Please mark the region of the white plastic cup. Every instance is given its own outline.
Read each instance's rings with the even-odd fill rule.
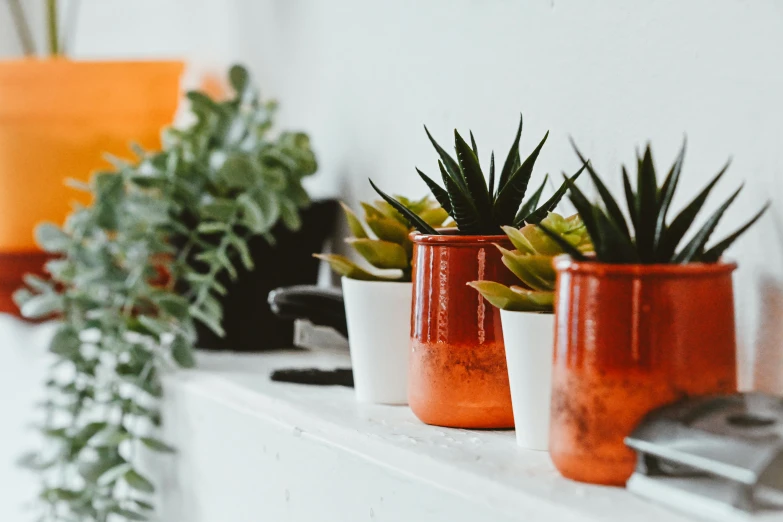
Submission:
[[[515,425],[517,444],[524,448],[544,451],[548,450],[552,372],[554,345],[554,314],[508,311],[501,310],[501,317]]]
[[[410,339],[412,284],[408,282],[384,282],[355,280],[343,277],[342,284],[356,397],[359,402],[402,405],[407,404],[408,370]]]

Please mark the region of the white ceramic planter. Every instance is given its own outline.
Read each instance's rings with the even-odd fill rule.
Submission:
[[[517,442],[519,446],[536,450],[547,450],[549,433],[551,385],[554,343],[554,315],[527,312],[501,311],[501,318],[508,369]]]
[[[342,277],[342,283],[356,395],[358,401],[385,404],[407,404],[408,366],[410,343],[410,332],[412,283],[362,281]]]

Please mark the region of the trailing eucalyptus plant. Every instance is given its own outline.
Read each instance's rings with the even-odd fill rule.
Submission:
[[[594,246],[595,256],[589,260],[606,263],[629,264],[681,264],[697,262],[717,263],[726,249],[758,220],[770,206],[768,202],[747,222],[724,239],[708,247],[708,243],[721,218],[740,193],[742,185],[714,212],[684,246],[679,247],[714,187],[728,169],[728,162],[689,204],[670,221],[667,215],[680,178],[685,152],[685,142],[682,149],[661,185],[659,185],[649,144],[642,157],[637,154],[636,190],[632,186],[625,166],[622,172],[629,224],[619,205],[591,165],[587,164],[587,169],[601,199],[601,203],[591,203],[581,190],[566,178],[571,200],[581,216]],[[587,260],[584,254],[559,238],[555,231],[543,224],[541,229],[561,245],[566,252],[577,260]],[[583,156],[574,144],[577,155],[584,162]]]
[[[346,205],[342,204],[352,236],[345,241],[372,266],[378,269],[395,269],[400,272],[396,277],[379,275],[368,272],[344,256],[335,254],[315,254],[313,256],[327,261],[335,272],[348,278],[371,281],[386,281],[411,282],[412,253],[413,247],[409,235],[412,230],[407,219],[385,201],[377,201],[372,204],[361,202],[365,215],[365,223],[375,237],[370,236],[358,216]],[[448,213],[428,196],[416,201],[397,195],[395,199],[432,227],[441,227],[449,218]]]
[[[567,190],[565,182],[545,203],[538,205],[547,180],[547,175],[542,184],[527,201],[523,202],[532,174],[534,165],[542,148],[548,137],[548,131],[534,151],[522,162],[519,147],[522,129],[522,116],[520,120],[515,139],[496,181],[494,151],[491,155],[488,182],[480,166],[478,147],[471,131],[471,145],[467,144],[458,131],[454,130],[457,161],[437,143],[425,126],[425,132],[440,157],[438,163],[444,188],[437,184],[434,180],[417,168],[418,174],[427,185],[438,202],[454,220],[460,235],[496,235],[501,233],[501,227],[509,225],[519,228],[526,223],[537,223],[556,207]],[[413,227],[422,233],[437,235],[439,232],[402,204],[382,191],[370,180],[371,185],[381,197],[407,218]],[[569,179],[573,181],[582,173],[583,167]]]
[[[531,312],[553,313],[553,309],[556,275],[553,265],[553,258],[566,252],[560,243],[553,240],[536,225],[530,224],[520,229],[512,227],[502,227],[515,249],[511,251],[496,244],[502,255],[502,261],[520,280],[524,286],[508,286],[492,281],[475,281],[468,284],[477,290],[493,305],[503,310]],[[591,252],[593,248],[583,222],[578,213],[567,218],[555,213],[551,213],[539,223],[555,234],[562,240],[580,252]]]
[[[217,278],[225,272],[234,277],[239,263],[250,269],[255,265],[247,248],[249,237],[260,234],[272,242],[271,229],[279,220],[292,229],[300,227],[299,210],[310,202],[300,181],[317,170],[307,135],[292,132],[269,137],[275,103],[261,101],[244,68],[235,65],[228,74],[236,96],[219,103],[199,92],[187,93],[196,122],[187,127],[165,130],[163,152],[135,151],[139,158],[131,163],[115,159],[116,171],[95,174],[86,189],[94,195],[93,205],[73,211],[63,228],[47,223],[37,229],[37,240],[45,250],[59,256],[45,265],[52,281],[27,276],[27,287],[15,294],[24,316],[31,318],[58,317],[61,321],[49,348],[55,359],[48,378],[40,430],[47,443],[38,451],[23,457],[21,463],[41,473],[42,520],[106,521],[110,519],[144,520],[153,513],[150,497],[155,487],[136,465],[139,448],[168,452],[174,450],[156,437],[160,423],[161,376],[169,367],[194,367],[195,320],[222,334],[222,312],[216,296],[226,291]]]

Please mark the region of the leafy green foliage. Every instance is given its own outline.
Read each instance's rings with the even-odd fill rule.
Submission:
[[[425,127],[426,134],[439,155],[439,166],[443,187],[419,169],[416,170],[443,209],[452,217],[460,235],[495,235],[500,233],[503,226],[521,227],[527,223],[537,223],[556,207],[566,190],[565,184],[558,189],[555,194],[542,205],[538,206],[546,180],[527,202],[523,203],[536,161],[548,137],[548,132],[532,153],[522,162],[519,150],[522,128],[522,117],[512,146],[501,170],[497,186],[495,187],[495,170],[494,151],[491,155],[489,183],[482,171],[478,157],[478,148],[472,133],[470,146],[455,129],[455,144],[456,160],[438,144]],[[438,234],[437,230],[430,226],[400,201],[390,197],[370,181],[374,189],[391,205],[406,217],[407,221],[417,230],[426,234]],[[581,174],[584,167],[571,177],[572,182]]]
[[[221,333],[222,309],[216,297],[226,291],[217,276],[235,273],[240,263],[249,269],[260,260],[250,258],[247,243],[251,236],[262,235],[272,241],[271,229],[280,222],[293,229],[299,225],[299,209],[310,203],[301,181],[318,167],[307,136],[296,132],[269,136],[275,104],[261,101],[243,68],[234,66],[228,75],[237,94],[226,101],[215,101],[201,93],[188,93],[195,120],[190,126],[165,130],[163,152],[139,152],[134,162],[117,162],[117,171],[96,174],[89,185],[95,203],[71,213],[63,229],[51,224],[40,225],[36,235],[43,249],[63,256],[46,264],[52,282],[30,277],[15,297],[27,317],[45,317],[56,314],[63,320],[49,348],[57,359],[48,382],[41,430],[48,442],[42,451],[25,456],[21,463],[42,475],[43,519],[91,521],[148,519],[152,506],[147,501],[155,486],[134,467],[137,450],[171,453],[174,449],[155,436],[162,419],[157,403],[163,392],[161,376],[167,368],[195,366],[196,320]]]
[[[553,264],[553,257],[572,251],[579,252],[592,252],[592,246],[583,222],[578,214],[566,218],[554,213],[549,213],[538,225],[530,224],[520,229],[509,227],[502,228],[514,247],[514,251],[498,246],[502,254],[502,261],[520,280],[524,286],[507,286],[493,281],[475,281],[468,284],[477,290],[493,305],[504,310],[517,311],[553,313],[553,307],[556,276]],[[543,231],[543,227],[550,231],[554,238]]]
[[[314,256],[327,261],[335,272],[348,278],[371,281],[411,281],[411,266],[413,246],[408,234],[415,229],[410,226],[409,214],[432,229],[443,226],[449,217],[447,211],[427,197],[414,201],[398,195],[395,199],[375,201],[373,204],[361,203],[365,214],[365,224],[374,237],[372,237],[356,214],[346,205],[342,204],[352,237],[345,240],[372,266],[378,269],[395,269],[399,271],[399,276],[387,276],[374,274],[365,270],[346,257],[334,254],[314,254]]]
[[[618,203],[591,166],[587,163],[587,169],[600,197],[600,203],[591,203],[578,187],[566,179],[570,192],[570,198],[582,217],[595,248],[595,260],[607,263],[630,264],[683,264],[695,262],[715,263],[732,243],[761,217],[768,207],[768,202],[752,218],[733,233],[710,248],[707,244],[723,215],[739,194],[741,187],[713,213],[684,246],[679,247],[692,226],[711,192],[728,168],[728,164],[721,169],[698,195],[679,213],[669,222],[668,213],[680,179],[685,151],[684,143],[681,151],[661,185],[658,181],[649,144],[643,155],[637,158],[637,179],[635,190],[624,167],[623,176],[626,210],[630,220],[629,225]],[[542,230],[556,240],[554,232],[543,224]],[[582,257],[579,252],[569,251],[575,257]],[[575,151],[584,162],[583,157],[574,144]]]

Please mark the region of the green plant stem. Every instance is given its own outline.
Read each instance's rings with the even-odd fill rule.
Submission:
[[[46,0],[48,29],[48,40],[50,56],[59,56],[58,14],[57,0]]]
[[[25,14],[20,0],[8,0],[9,6],[11,13],[23,51],[26,56],[33,56],[36,52],[35,43]]]

